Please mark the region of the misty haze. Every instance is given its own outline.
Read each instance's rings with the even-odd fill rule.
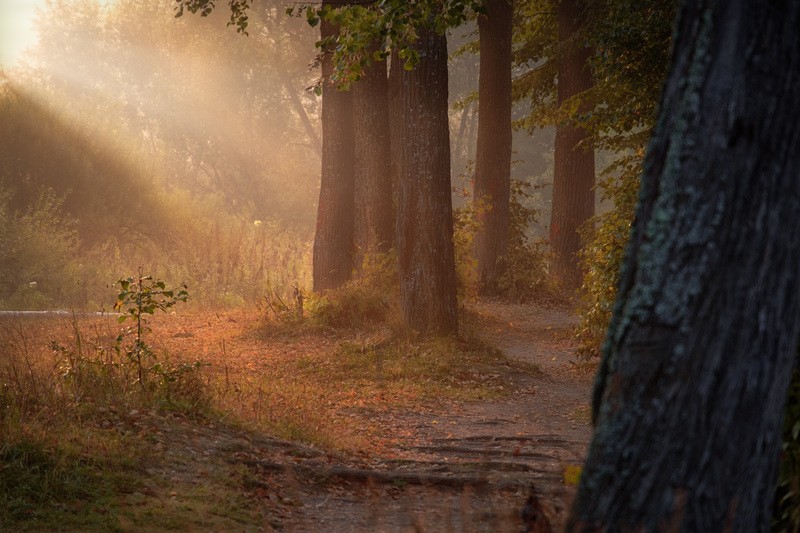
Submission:
[[[800,216],[800,7],[791,2],[717,1],[451,0],[291,3],[268,0],[39,0],[0,4],[0,435],[0,531],[157,531],[468,532],[800,530],[800,234],[791,222]]]

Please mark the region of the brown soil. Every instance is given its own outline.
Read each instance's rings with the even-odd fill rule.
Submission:
[[[537,365],[542,371],[536,375],[520,374],[505,377],[515,392],[502,400],[471,403],[446,402],[426,409],[382,414],[382,426],[402,437],[393,448],[393,459],[371,458],[365,468],[381,472],[403,473],[395,484],[383,482],[335,484],[335,493],[324,487],[306,487],[302,505],[294,508],[286,524],[289,531],[522,531],[521,512],[533,488],[546,516],[556,530],[561,528],[574,488],[563,483],[564,467],[581,464],[591,432],[589,409],[591,374],[575,366],[571,334],[577,318],[565,308],[482,303],[481,309],[482,336],[511,356]],[[408,476],[419,476],[420,482],[408,482]]]

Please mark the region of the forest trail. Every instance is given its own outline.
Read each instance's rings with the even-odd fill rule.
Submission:
[[[575,488],[564,483],[565,467],[581,464],[591,433],[589,406],[592,373],[575,368],[571,332],[577,321],[574,315],[565,309],[488,303],[481,305],[481,335],[512,357],[540,367],[530,374],[516,373],[502,377],[515,392],[503,399],[475,402],[445,402],[422,410],[381,413],[381,424],[402,436],[387,457],[372,458],[327,470],[331,476],[350,482],[302,486],[302,505],[292,507],[284,522],[286,531],[364,532],[369,531],[403,532],[408,531],[522,531],[519,514],[533,485],[548,519],[559,529]]]

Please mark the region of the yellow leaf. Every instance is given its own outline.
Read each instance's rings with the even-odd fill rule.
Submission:
[[[564,483],[569,486],[578,486],[582,472],[582,465],[573,465],[569,464],[564,467],[564,471],[563,475]]]

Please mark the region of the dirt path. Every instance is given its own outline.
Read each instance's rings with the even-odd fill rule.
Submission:
[[[581,463],[590,434],[589,415],[591,376],[572,365],[574,315],[564,308],[481,303],[469,322],[478,324],[478,335],[524,364],[490,366],[492,374],[477,377],[512,391],[508,396],[471,402],[439,400],[410,409],[398,402],[343,403],[324,411],[337,425],[353,423],[350,433],[374,435],[376,445],[359,455],[329,452],[294,442],[287,442],[217,421],[187,418],[176,413],[146,412],[121,406],[98,409],[94,420],[100,431],[136,436],[148,451],[145,468],[123,498],[120,525],[122,530],[139,531],[141,523],[179,524],[175,529],[213,531],[270,531],[344,533],[377,532],[544,532],[542,517],[559,530],[574,488],[564,483],[565,467]],[[266,345],[251,334],[245,315],[195,315],[164,320],[159,338],[174,343],[166,347],[173,353],[185,352],[206,358],[225,370],[226,388],[228,367],[238,368],[239,378],[270,368],[270,356],[294,358],[315,350],[328,356],[342,340],[313,334],[288,343],[278,340]],[[28,317],[5,317],[8,335],[26,332],[29,338],[61,338],[45,328],[57,324]],[[520,513],[527,501],[533,504],[529,513],[539,524],[525,530]],[[218,331],[229,335],[214,359],[215,343],[210,340]],[[98,336],[110,327],[98,321]],[[142,523],[142,514],[158,516]],[[325,386],[338,386],[334,379]]]
[[[574,369],[570,333],[576,318],[564,309],[518,305],[482,304],[482,334],[512,357],[537,365],[541,372],[503,376],[516,392],[501,400],[472,403],[448,403],[413,412],[382,413],[382,424],[405,436],[388,457],[367,459],[355,463],[328,467],[326,479],[296,485],[298,504],[291,508],[284,523],[287,531],[357,532],[362,531],[523,531],[520,513],[533,485],[547,518],[557,530],[563,522],[568,503],[574,489],[563,483],[564,467],[581,463],[590,435],[588,402],[592,376]]]

